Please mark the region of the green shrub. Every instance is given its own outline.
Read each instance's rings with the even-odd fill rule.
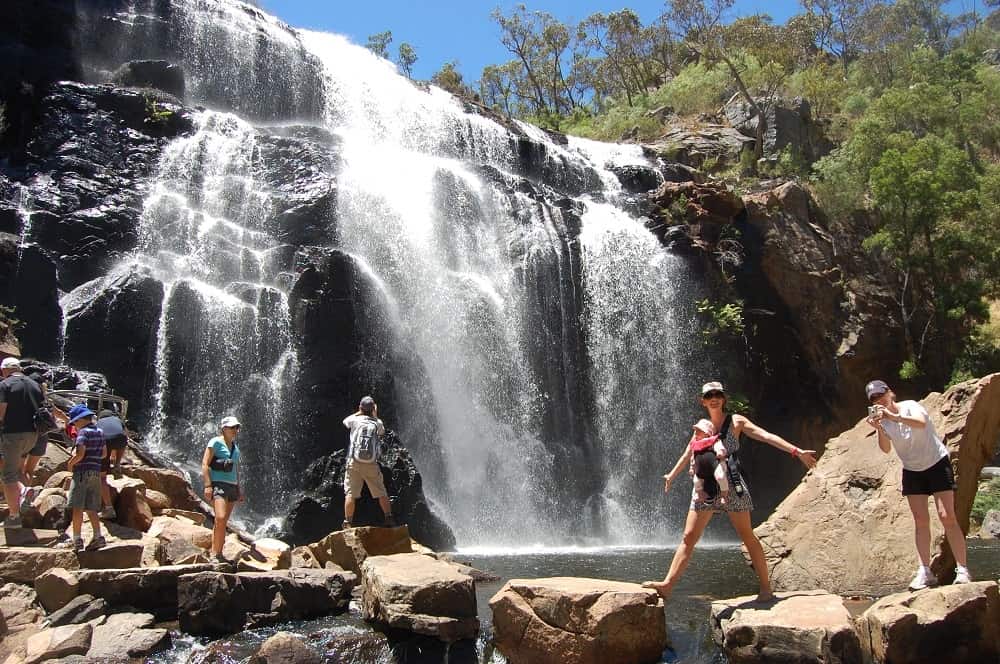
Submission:
[[[686,66],[672,79],[653,94],[651,99],[655,105],[669,104],[678,115],[690,115],[715,112],[725,100],[727,91],[731,84],[731,77],[728,71],[721,66],[707,67],[701,63],[695,63]],[[661,104],[655,103],[662,100]]]
[[[985,486],[981,486],[975,498],[970,515],[972,520],[977,524],[981,524],[989,510],[1000,510],[1000,478],[994,478],[988,481]]]
[[[723,303],[715,303],[706,298],[697,302],[696,307],[697,311],[705,317],[708,323],[707,327],[702,331],[706,342],[714,341],[724,337],[740,337],[744,334],[743,302],[739,300]]]

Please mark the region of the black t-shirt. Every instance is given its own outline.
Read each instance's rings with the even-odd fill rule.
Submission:
[[[7,407],[3,423],[3,431],[9,434],[35,432],[34,415],[43,402],[43,395],[40,386],[33,380],[21,374],[13,374],[0,382],[0,403],[6,403]]]

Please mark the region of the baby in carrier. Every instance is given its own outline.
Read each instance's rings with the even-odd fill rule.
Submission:
[[[708,419],[701,419],[693,427],[693,436],[689,444],[692,453],[691,460],[691,471],[693,476],[695,491],[700,502],[711,502],[721,495],[720,503],[725,503],[729,495],[728,468],[725,460],[727,455],[723,441],[716,435],[714,425]]]

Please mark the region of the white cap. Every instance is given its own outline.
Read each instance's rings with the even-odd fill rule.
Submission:
[[[701,392],[702,396],[714,391],[725,392],[722,383],[717,381],[713,381],[703,384]]]
[[[222,419],[221,423],[221,427],[224,428],[236,427],[240,426],[240,422],[233,416],[227,416]]]
[[[4,370],[11,369],[17,369],[21,368],[21,366],[19,358],[11,356],[3,359],[2,363],[0,363],[0,369]]]
[[[713,424],[710,420],[706,419],[702,419],[693,425],[693,429],[698,430],[707,435],[710,436],[715,434],[715,428]]]

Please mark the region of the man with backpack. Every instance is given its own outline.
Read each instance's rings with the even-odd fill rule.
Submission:
[[[39,385],[22,373],[20,361],[14,357],[6,357],[0,364],[3,379],[0,383],[0,421],[2,425],[0,436],[0,448],[5,462],[2,473],[5,498],[9,511],[5,527],[20,527],[20,507],[22,503],[22,473],[25,459],[38,440],[35,419],[36,413],[43,403],[43,394]]]
[[[364,484],[367,483],[372,496],[377,499],[384,514],[384,526],[395,527],[395,522],[391,510],[391,504],[383,480],[378,460],[381,450],[381,444],[385,431],[384,423],[377,417],[377,405],[372,397],[366,395],[360,402],[358,411],[345,418],[343,422],[350,432],[350,441],[347,453],[347,462],[344,479],[344,490],[345,496],[343,529],[353,527],[356,500],[360,497]]]

